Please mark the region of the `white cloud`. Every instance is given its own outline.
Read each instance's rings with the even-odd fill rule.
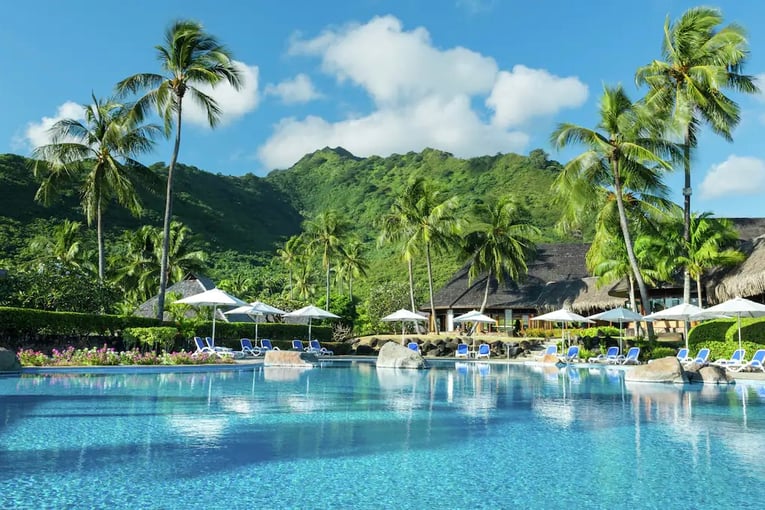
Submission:
[[[516,65],[511,72],[501,71],[485,104],[494,110],[493,124],[503,127],[518,126],[536,116],[554,114],[564,108],[572,108],[581,106],[586,102],[589,88],[575,77],[560,78],[542,69],[531,69],[522,65]]]
[[[267,85],[264,91],[265,95],[274,95],[280,98],[284,103],[288,104],[305,103],[321,97],[308,76],[302,73],[300,73],[290,80],[285,80],[275,85],[271,84]]]
[[[67,101],[58,107],[55,115],[51,117],[42,117],[41,121],[28,123],[20,142],[17,138],[13,144],[20,148],[25,145],[30,150],[40,146],[50,144],[51,140],[49,129],[57,122],[64,119],[84,120],[84,109],[81,105],[72,101]]]
[[[432,45],[428,31],[421,27],[408,32],[402,30],[401,21],[391,16],[374,18],[366,25],[350,25],[336,31],[327,31],[314,39],[306,41],[294,39],[289,50],[291,54],[320,56],[322,60],[322,69],[340,82],[347,80],[364,88],[372,97],[378,106],[392,106],[404,104],[435,94],[446,97],[462,94],[471,95],[490,91],[497,71],[496,62],[491,58],[461,47],[445,50],[437,49]]]
[[[722,163],[712,166],[700,186],[701,197],[710,199],[728,196],[753,195],[765,193],[765,161],[758,158],[732,155]]]
[[[329,29],[312,39],[293,36],[288,54],[319,57],[323,71],[334,78],[340,86],[350,84],[366,92],[372,102],[372,110],[332,121],[314,115],[303,119],[289,118],[277,123],[271,136],[258,150],[258,157],[267,168],[286,168],[307,153],[325,146],[341,146],[360,156],[400,153],[431,147],[451,152],[458,156],[469,157],[499,152],[524,151],[531,136],[513,128],[538,116],[548,116],[561,110],[581,105],[587,99],[587,87],[574,77],[558,77],[547,71],[517,66],[511,72],[500,71],[494,59],[463,47],[443,49],[434,45],[427,30],[422,27],[404,30],[400,21],[392,16],[374,17],[367,24],[355,24]]]
[[[249,66],[242,62],[232,61],[238,69],[242,80],[242,85],[238,91],[225,80],[218,83],[214,88],[207,85],[197,85],[196,87],[204,93],[212,97],[218,104],[221,110],[220,124],[226,125],[256,108],[259,102],[258,86],[259,68],[255,66]],[[192,100],[183,101],[184,112],[184,119],[192,123],[203,126],[209,126],[205,110]],[[190,95],[185,97],[190,99]]]
[[[305,154],[326,146],[342,146],[358,156],[385,155],[395,152],[401,153],[432,147],[447,150],[463,157],[500,152],[521,151],[528,142],[528,136],[523,133],[498,130],[482,122],[470,108],[469,99],[465,96],[459,96],[447,101],[432,96],[405,108],[379,110],[369,115],[331,123],[314,115],[303,120],[284,119],[276,127],[274,133],[258,151],[258,158],[269,168],[286,168]]]

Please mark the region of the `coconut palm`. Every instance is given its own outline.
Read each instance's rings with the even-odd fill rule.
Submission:
[[[64,221],[52,227],[49,232],[37,235],[30,240],[28,248],[31,265],[37,269],[50,263],[65,267],[86,268],[92,268],[92,264],[88,264],[85,254],[81,223],[69,220]]]
[[[749,53],[746,31],[740,25],[732,24],[722,27],[723,19],[721,10],[705,7],[694,7],[685,12],[674,24],[667,18],[664,25],[664,34],[662,45],[663,60],[656,60],[638,69],[635,80],[639,85],[646,84],[650,88],[644,101],[658,113],[667,117],[670,122],[670,129],[682,137],[684,152],[684,205],[683,238],[688,246],[691,241],[691,166],[692,152],[697,146],[698,134],[703,122],[709,125],[713,131],[727,140],[732,140],[731,132],[741,119],[739,105],[722,92],[727,89],[738,92],[754,93],[758,91],[753,77],[741,73]],[[688,303],[690,296],[690,268],[686,268],[684,283],[684,301]]]
[[[535,249],[533,238],[540,236],[540,231],[525,220],[517,204],[509,197],[505,196],[489,203],[480,203],[475,206],[468,222],[469,226],[464,233],[461,250],[462,257],[469,265],[468,276],[473,279],[487,272],[486,285],[480,310],[482,314],[486,307],[491,280],[494,276],[501,284],[508,277],[515,281],[521,280],[527,271],[527,259]]]
[[[133,184],[138,180],[150,181],[155,177],[149,169],[135,159],[139,155],[149,151],[153,146],[153,139],[159,128],[153,125],[142,125],[132,122],[124,105],[112,100],[101,100],[92,95],[93,104],[83,105],[84,122],[76,119],[62,119],[50,127],[51,143],[35,148],[32,155],[35,160],[34,173],[43,179],[34,199],[47,205],[51,203],[56,195],[74,181],[81,184],[81,202],[88,224],[96,223],[98,251],[98,277],[103,281],[105,260],[103,225],[103,213],[112,199],[135,214],[141,213],[141,205]]]
[[[342,253],[342,247],[344,239],[349,227],[345,220],[334,211],[329,210],[320,213],[312,220],[305,222],[305,234],[308,240],[307,247],[311,252],[317,253],[321,253],[322,265],[326,273],[326,299],[325,304],[328,309],[330,305],[330,274],[333,259]]]
[[[359,277],[366,276],[369,265],[367,260],[363,251],[363,246],[360,241],[355,239],[346,242],[342,250],[338,276],[341,280],[346,279],[348,283],[349,295],[351,302],[353,301],[353,279]]]
[[[600,106],[600,121],[598,127],[603,132],[569,124],[560,124],[552,135],[551,142],[559,149],[574,144],[583,144],[587,150],[567,163],[555,182],[557,187],[577,186],[582,182],[591,182],[612,190],[616,202],[621,233],[624,240],[630,267],[639,289],[643,310],[649,310],[648,292],[635,253],[624,200],[625,190],[662,190],[661,172],[671,167],[663,158],[673,154],[673,146],[665,141],[651,137],[646,131],[641,110],[635,107],[621,87],[605,87]]]
[[[158,57],[165,74],[142,73],[131,76],[118,83],[117,91],[122,94],[133,94],[146,91],[137,101],[132,113],[139,120],[155,109],[162,118],[167,136],[175,125],[175,139],[168,171],[164,220],[158,304],[158,318],[162,318],[166,291],[169,275],[168,264],[172,208],[173,180],[180,147],[182,127],[183,100],[188,94],[194,102],[205,110],[209,127],[215,127],[220,119],[221,111],[216,101],[197,87],[204,85],[214,86],[224,80],[238,90],[242,85],[240,73],[232,61],[230,52],[213,36],[205,32],[201,24],[187,20],[178,20],[166,30],[164,44],[156,47]]]
[[[305,250],[305,239],[301,236],[294,235],[287,240],[282,248],[277,249],[277,255],[288,272],[289,297],[293,300],[293,274],[300,258]]]

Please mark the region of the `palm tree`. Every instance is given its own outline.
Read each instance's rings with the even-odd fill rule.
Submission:
[[[341,254],[344,237],[348,229],[347,223],[334,211],[329,210],[319,213],[314,219],[306,222],[305,227],[305,234],[308,239],[308,249],[313,252],[321,252],[322,266],[325,270],[326,274],[326,299],[325,304],[327,309],[329,309],[330,303],[330,276],[332,259],[337,255]]]
[[[729,220],[712,218],[712,213],[691,214],[691,235],[690,244],[686,245],[684,239],[678,235],[684,218],[681,210],[676,210],[665,218],[664,222],[654,235],[638,240],[645,245],[645,250],[653,254],[660,264],[662,276],[667,280],[680,268],[687,270],[696,283],[698,305],[702,307],[702,278],[705,271],[717,267],[735,265],[745,260],[745,255],[734,247],[738,239],[738,234]]]
[[[470,227],[464,234],[462,246],[462,256],[469,265],[469,278],[474,279],[486,271],[487,275],[485,290],[480,312],[484,312],[487,303],[490,284],[493,275],[502,284],[508,277],[515,281],[521,280],[527,271],[527,259],[535,247],[533,238],[540,235],[540,230],[524,220],[516,203],[510,197],[504,196],[488,204],[481,203],[475,206],[469,222]]]
[[[285,242],[283,248],[277,249],[277,255],[288,272],[289,298],[293,299],[293,273],[302,254],[305,250],[305,242],[302,236],[294,235]]]
[[[86,264],[83,257],[82,223],[70,220],[66,220],[54,226],[48,233],[36,235],[29,243],[29,249],[33,265],[40,267],[52,262],[67,267],[81,267]]]
[[[662,158],[673,154],[673,146],[664,140],[653,138],[647,134],[641,111],[633,105],[620,85],[612,88],[606,87],[601,99],[599,127],[603,132],[568,124],[560,124],[551,137],[552,144],[560,149],[576,143],[585,145],[587,150],[567,163],[555,182],[557,187],[566,187],[568,183],[591,182],[612,189],[616,201],[621,232],[624,240],[630,267],[639,289],[643,310],[650,310],[648,292],[636,258],[624,199],[625,189],[638,190],[662,190],[661,169],[669,169],[670,165]]]
[[[691,168],[692,150],[697,147],[698,133],[702,123],[708,124],[713,131],[727,140],[732,140],[731,131],[740,121],[740,110],[738,104],[722,93],[726,88],[738,92],[758,93],[753,77],[741,73],[749,52],[745,29],[732,23],[720,29],[723,19],[721,12],[717,9],[705,7],[695,7],[688,10],[674,24],[667,18],[664,25],[664,37],[662,43],[663,60],[656,60],[638,69],[636,79],[637,85],[648,84],[649,90],[644,102],[671,121],[670,129],[682,136],[684,155],[684,207],[683,238],[688,246],[691,241]],[[690,302],[690,268],[685,268],[684,283],[684,302]]]
[[[32,155],[35,160],[34,174],[44,177],[34,199],[48,205],[64,186],[73,180],[81,180],[82,205],[89,226],[96,222],[98,250],[98,277],[103,281],[105,260],[102,215],[110,200],[114,199],[133,213],[140,214],[141,206],[133,182],[140,179],[147,181],[155,177],[150,170],[134,158],[148,151],[153,147],[153,138],[159,127],[152,125],[141,125],[134,123],[128,118],[126,106],[111,100],[99,100],[93,95],[93,104],[83,106],[85,117],[84,123],[75,119],[61,119],[50,128],[51,143],[35,148]]]
[[[353,279],[357,277],[366,276],[369,265],[363,251],[363,246],[359,240],[354,239],[345,243],[341,255],[340,269],[337,274],[341,278],[347,278],[350,300],[353,301]]]
[[[395,198],[388,213],[381,218],[380,225],[380,235],[377,243],[381,245],[389,241],[401,243],[402,257],[407,262],[410,305],[412,313],[416,311],[414,288],[413,259],[418,253],[419,248],[416,242],[415,234],[417,222],[417,204],[424,194],[425,181],[421,178],[417,178],[410,181],[404,189]]]
[[[447,197],[441,190],[437,189],[427,181],[417,183],[418,178],[410,186],[418,190],[419,195],[408,213],[412,228],[405,230],[409,238],[403,242],[407,245],[418,246],[424,251],[426,259],[431,317],[430,318],[429,331],[438,333],[434,303],[434,297],[432,263],[432,255],[447,247],[455,238],[461,224],[457,215],[458,197]]]
[[[311,264],[306,257],[300,257],[296,260],[295,269],[293,272],[295,284],[294,285],[294,289],[300,299],[306,300],[313,296],[315,289],[312,278]]]
[[[169,275],[168,264],[172,208],[173,179],[181,141],[183,101],[187,94],[206,111],[208,124],[213,128],[219,122],[221,111],[215,100],[201,91],[199,85],[215,85],[224,80],[238,90],[242,84],[239,72],[233,63],[229,51],[212,36],[206,33],[200,23],[180,19],[169,27],[165,35],[165,44],[156,47],[158,57],[166,74],[140,73],[127,78],[118,83],[117,89],[120,94],[132,94],[149,89],[136,103],[132,113],[140,120],[155,109],[163,119],[165,132],[168,137],[175,124],[175,140],[168,171],[164,220],[158,304],[158,318],[162,318],[166,289]]]

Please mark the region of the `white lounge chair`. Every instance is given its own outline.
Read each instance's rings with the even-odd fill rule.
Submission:
[[[477,351],[476,352],[476,356],[475,354],[476,359],[480,358],[484,358],[489,359],[490,357],[490,346],[487,344],[480,344]]]
[[[588,358],[588,363],[616,363],[618,359],[619,355],[619,347],[615,346],[610,346],[605,354],[601,353],[594,357]]]
[[[745,353],[745,349],[736,349],[728,360],[724,358],[716,360],[711,363],[713,365],[720,366],[725,368],[732,369],[742,365],[744,362]]]
[[[728,369],[736,372],[741,371],[758,371],[765,372],[765,349],[758,349],[755,353],[752,359],[748,362],[744,363],[737,367],[728,367]]]

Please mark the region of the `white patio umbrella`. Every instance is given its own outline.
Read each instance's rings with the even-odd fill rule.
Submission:
[[[765,305],[741,297],[737,297],[706,309],[704,313],[718,313],[731,316],[736,316],[737,318],[739,349],[742,349],[741,330],[741,317],[760,317],[765,316]]]
[[[622,351],[622,323],[639,322],[644,320],[643,316],[624,307],[618,307],[594,315],[588,316],[588,319],[611,322],[615,322],[619,324],[619,347],[621,353]]]
[[[687,303],[682,303],[677,305],[648,315],[643,318],[647,321],[662,320],[674,320],[686,322],[692,320],[701,320],[713,318],[724,318],[729,317],[723,314],[711,313],[695,305]],[[688,348],[688,331],[685,331],[685,347]]]
[[[228,314],[245,314],[255,316],[255,340],[257,343],[258,337],[258,329],[259,317],[266,315],[284,315],[286,312],[262,302],[258,301],[253,302],[236,308],[223,313]]]
[[[211,337],[214,344],[215,336],[216,312],[218,306],[237,306],[246,305],[246,302],[235,297],[218,288],[213,289],[177,300],[175,303],[178,303],[201,306],[213,306],[212,336]]]
[[[428,318],[414,312],[404,309],[400,309],[388,315],[380,319],[380,320],[388,322],[402,321],[402,345],[404,341],[404,336],[405,330],[404,323],[414,321],[427,321]]]
[[[454,318],[453,322],[457,323],[470,322],[474,323],[496,324],[497,322],[496,320],[476,310],[471,311]],[[475,336],[473,339],[473,347],[475,347]]]
[[[311,329],[312,319],[340,318],[339,316],[327,311],[313,305],[309,305],[294,311],[282,314],[284,317],[307,318],[309,319],[308,340],[310,344],[311,336]]]
[[[561,309],[534,317],[529,320],[534,321],[559,322],[564,324],[562,335],[562,344],[565,349],[566,323],[577,323],[581,322],[588,323],[594,322],[585,317],[570,311],[562,307]]]

